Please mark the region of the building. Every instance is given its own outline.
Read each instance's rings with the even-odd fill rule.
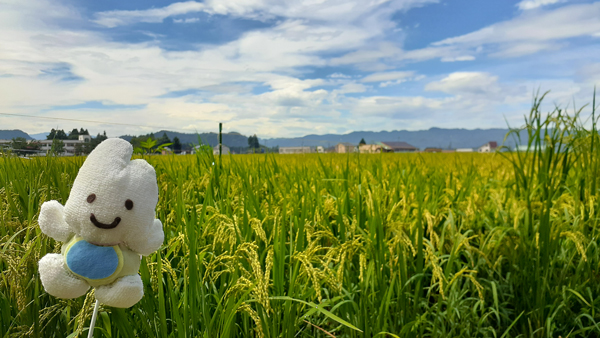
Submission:
[[[460,148],[456,149],[456,152],[472,152],[474,151],[473,148]]]
[[[230,149],[229,147],[225,145],[221,145],[221,154],[223,155],[227,155],[231,154]],[[213,147],[213,155],[219,155],[219,144],[218,144]]]
[[[431,153],[441,153],[443,150],[440,148],[430,147],[428,147],[424,149],[424,152]]]
[[[294,154],[311,153],[315,152],[314,148],[313,148],[306,146],[307,147],[301,146],[303,147],[279,147],[279,154]]]
[[[63,155],[71,156],[75,154],[76,147],[78,144],[83,145],[87,143],[91,142],[91,135],[79,135],[78,140],[61,140],[64,145],[62,156]],[[52,148],[53,140],[43,140],[39,141],[41,145],[40,150],[44,152],[49,152]]]
[[[419,149],[405,142],[391,142],[388,141],[384,142],[379,142],[382,146],[382,150],[385,152],[415,152],[419,150]]]
[[[347,142],[342,142],[344,143],[338,143],[335,147],[335,152],[340,153],[348,153],[355,152],[357,147],[356,146],[352,144]]]
[[[359,145],[358,149],[360,153],[381,153],[382,147],[382,145],[380,144],[363,144]]]
[[[497,142],[493,141],[491,141],[478,148],[478,152],[483,153],[495,152],[497,148]]]

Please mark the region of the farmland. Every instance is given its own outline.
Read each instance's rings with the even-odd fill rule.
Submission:
[[[527,121],[530,151],[521,153],[471,154],[330,154],[226,156],[220,160],[207,153],[183,156],[143,156],[156,168],[160,192],[156,215],[164,222],[165,245],[157,252],[143,259],[140,272],[145,285],[145,297],[131,309],[101,307],[94,337],[540,337],[576,337],[600,335],[599,157],[597,132],[587,132],[576,118],[557,111],[547,119],[534,108]],[[37,262],[46,253],[60,251],[60,244],[41,233],[36,219],[42,202],[55,199],[64,204],[83,158],[42,158],[30,160],[0,157],[0,337],[58,337],[86,335],[94,300],[93,293],[76,300],[59,300],[45,293],[38,277]]]

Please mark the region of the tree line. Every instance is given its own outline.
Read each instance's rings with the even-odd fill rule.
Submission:
[[[107,138],[105,130],[102,134],[98,133],[96,137],[92,137],[87,129],[81,128],[73,128],[68,134],[62,129],[56,129],[52,128],[50,132],[46,137],[46,140],[53,140],[49,152],[56,155],[64,153],[65,149],[65,141],[72,140],[79,140],[81,135],[90,136],[89,138],[84,138],[84,143],[76,143],[74,151],[74,155],[79,156],[89,154],[96,146]],[[182,144],[178,137],[174,137],[172,141],[165,132],[161,137],[156,137],[154,133],[149,133],[144,135],[132,136],[129,141],[137,152],[146,153],[151,153],[160,152],[168,146],[174,153],[178,154],[185,150],[191,150],[195,144]],[[28,141],[22,137],[12,138],[11,146],[13,153],[20,155],[32,154],[41,152],[42,143],[36,140]],[[248,136],[248,150],[251,152],[265,151],[264,146],[260,144],[257,135]],[[244,152],[241,146],[237,151]]]

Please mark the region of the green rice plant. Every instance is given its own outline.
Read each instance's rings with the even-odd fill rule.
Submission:
[[[569,115],[561,107],[546,115],[539,111],[542,98],[536,100],[523,128],[512,136],[527,136],[528,152],[489,154],[367,154],[231,155],[215,158],[209,148],[187,156],[140,155],[155,167],[160,191],[156,214],[164,223],[165,241],[160,250],[142,260],[140,272],[145,288],[145,298],[128,310],[101,306],[94,337],[558,337],[586,337],[600,335],[600,278],[598,169],[599,141],[594,100],[590,121],[583,118],[583,108]],[[64,203],[84,158],[48,158],[23,159],[2,156],[0,166],[0,337],[79,337],[87,335],[94,294],[74,300],[60,300],[45,294],[37,275],[37,261],[46,253],[60,251],[60,244],[40,233],[37,223],[39,208],[44,201],[55,199]]]

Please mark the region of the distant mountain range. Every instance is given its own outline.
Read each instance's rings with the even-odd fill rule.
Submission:
[[[24,132],[20,130],[16,129],[17,130],[0,130],[0,140],[10,140],[14,138],[21,137],[22,137],[28,140],[32,140],[33,139],[31,136]]]
[[[218,144],[218,133],[206,133],[192,134],[161,130],[161,131],[154,133],[155,138],[160,138],[165,132],[171,141],[177,136],[182,144],[199,144],[198,138],[200,138],[203,144],[209,144],[210,146],[214,146]],[[248,147],[248,137],[235,132],[233,133],[222,133],[222,143],[230,147]],[[133,136],[129,135],[124,135],[119,137],[130,142]]]
[[[359,131],[341,135],[334,134],[316,135],[310,135],[294,138],[281,138],[259,139],[260,144],[268,147],[315,146],[332,147],[341,142],[358,144],[362,138],[369,144],[378,142],[393,141],[403,141],[421,149],[432,147],[448,149],[465,148],[475,148],[492,141],[496,141],[498,145],[502,144],[509,129],[454,129],[432,128],[427,130],[415,131],[402,130],[373,132],[369,131]],[[202,133],[198,134],[184,133],[162,130],[153,134],[159,139],[165,132],[172,141],[174,137],[179,137],[181,144],[198,144],[198,137],[205,144],[213,146],[218,144],[218,133]],[[248,147],[248,137],[234,132],[223,134],[223,144],[232,147]],[[0,130],[0,139],[11,139],[17,137],[23,137],[27,139],[45,139],[46,133],[35,134],[31,136],[20,130]],[[515,142],[511,136],[504,145],[514,148]],[[129,141],[133,136],[125,135],[120,137]],[[522,142],[527,142],[526,137],[522,137]]]
[[[49,132],[43,132],[45,133],[31,134],[30,135],[31,137],[36,140],[46,140],[46,139],[49,134]]]
[[[505,137],[509,131],[508,129],[476,129],[472,130],[464,129],[453,129],[431,128],[428,130],[412,131],[402,130],[373,132],[371,131],[358,131],[347,134],[339,135],[335,134],[315,135],[307,135],[303,137],[295,138],[283,138],[259,139],[260,143],[270,147],[277,146],[281,147],[304,146],[315,146],[332,147],[341,142],[346,142],[358,145],[363,137],[367,144],[389,141],[403,141],[421,149],[432,147],[447,149],[466,148],[474,148],[479,147],[491,141],[496,141],[500,146],[503,142]],[[515,144],[512,137],[509,137],[505,145],[513,148]],[[522,138],[522,142],[527,142],[526,138]]]

